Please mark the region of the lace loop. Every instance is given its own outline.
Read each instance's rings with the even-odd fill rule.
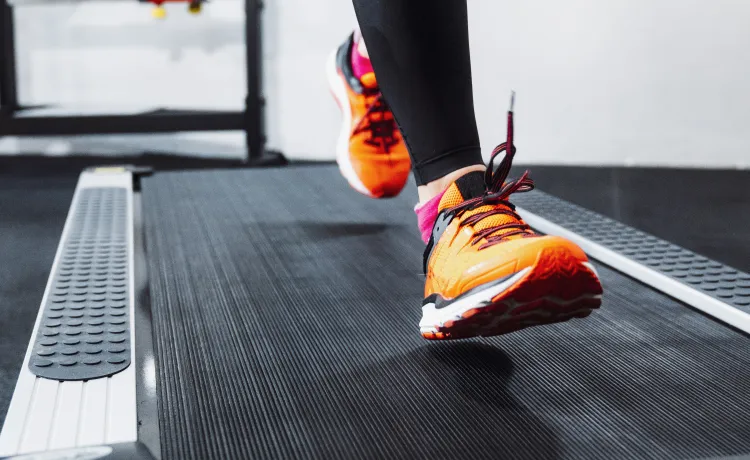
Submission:
[[[396,133],[397,127],[388,107],[381,93],[377,92],[372,95],[373,99],[366,111],[354,129],[353,134],[359,134],[366,131],[370,133],[369,138],[364,141],[367,144],[379,147],[387,153],[393,145],[397,144]]]
[[[496,244],[513,235],[528,234],[531,230],[529,226],[523,222],[521,218],[515,211],[515,206],[508,201],[511,194],[527,192],[534,189],[534,182],[529,176],[529,170],[525,171],[521,177],[517,179],[506,181],[511,168],[516,149],[513,143],[513,113],[512,108],[508,113],[507,136],[506,142],[499,145],[493,150],[484,178],[485,186],[485,191],[482,196],[470,199],[450,209],[451,212],[458,216],[468,211],[484,206],[496,206],[492,209],[471,215],[461,222],[459,226],[474,225],[486,218],[497,215],[508,215],[517,221],[492,226],[476,232],[470,244],[475,245],[485,238],[486,242],[478,249],[480,249]],[[495,159],[503,152],[504,156],[495,171],[494,165]]]

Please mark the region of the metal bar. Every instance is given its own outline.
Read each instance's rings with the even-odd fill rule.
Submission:
[[[102,378],[86,382],[83,393],[80,409],[80,417],[78,433],[76,441],[76,446],[88,446],[104,444],[106,440],[106,424],[108,408],[107,399],[109,378]]]
[[[133,365],[113,375],[84,381],[48,379],[31,372],[29,364],[34,349],[35,339],[41,326],[47,300],[52,294],[55,277],[59,267],[65,265],[67,242],[80,226],[79,204],[85,195],[110,190],[124,190],[127,195],[127,221],[133,223],[132,174],[117,168],[110,168],[82,174],[75,191],[68,216],[66,221],[39,312],[0,437],[0,457],[66,447],[137,441],[137,428],[135,379],[135,369]],[[125,239],[128,249],[127,264],[131,269],[131,276],[127,277],[130,288],[129,303],[129,317],[132,321],[134,308],[132,279],[133,255],[133,233],[131,229]],[[88,225],[105,225],[112,220],[94,218]],[[100,349],[93,348],[85,352],[98,356],[105,356]],[[134,344],[131,348],[130,362],[134,362]],[[131,344],[134,332],[131,327]]]
[[[257,160],[263,156],[265,147],[265,120],[264,99],[262,93],[262,74],[263,70],[262,63],[262,2],[258,0],[245,0],[246,19],[245,24],[246,46],[246,58],[247,92],[245,104],[246,122],[245,128],[248,153],[247,157],[248,161]]]
[[[519,214],[530,226],[546,234],[561,236],[577,244],[591,257],[651,287],[691,306],[718,320],[745,332],[750,334],[750,315],[735,307],[703,293],[686,284],[671,278],[645,265],[594,241],[534,213],[525,208],[517,207]]]
[[[154,133],[200,131],[241,130],[245,128],[245,114],[241,112],[211,112],[207,113],[186,113],[115,115],[70,116],[50,117],[18,116],[0,120],[0,135],[33,135],[37,136],[56,135],[117,134]]]
[[[60,393],[58,397],[58,405],[55,411],[56,418],[53,422],[53,430],[50,436],[50,441],[48,448],[52,450],[56,449],[71,448],[75,447],[76,436],[80,421],[80,408],[85,385],[83,381],[76,381],[60,387]]]
[[[153,336],[151,306],[148,279],[141,194],[137,186],[133,194],[133,248],[134,254],[132,270],[134,307],[133,328],[137,345],[135,352],[136,362],[136,390],[138,425],[138,439],[150,452],[155,459],[161,459],[160,433],[158,413],[155,361],[153,343]]]
[[[14,25],[14,17],[13,8],[4,0],[0,9],[0,26],[3,30],[0,30],[0,51],[3,55],[0,59],[0,111],[4,114],[13,114],[18,108],[16,61]]]

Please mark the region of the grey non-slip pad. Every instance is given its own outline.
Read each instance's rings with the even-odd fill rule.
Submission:
[[[129,272],[129,255],[127,193],[126,188],[94,188],[82,190],[72,211],[72,222],[53,279],[37,334],[29,366],[31,372],[38,376],[58,380],[88,380],[112,375],[128,367],[130,363]]]
[[[612,250],[723,302],[746,312],[750,312],[750,275],[705,257],[609,218],[543,192],[534,191],[529,193],[517,194],[512,197],[515,204],[553,223],[578,234],[593,242]]]

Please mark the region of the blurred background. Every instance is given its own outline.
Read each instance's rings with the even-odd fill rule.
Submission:
[[[469,0],[470,24],[477,118],[486,152],[504,137],[504,118],[510,89],[517,91],[517,163],[631,166],[636,165],[743,169],[750,166],[750,137],[746,128],[750,113],[750,89],[747,78],[750,68],[750,3],[740,0],[607,0],[527,0]],[[189,14],[184,3],[166,4],[167,18],[153,19],[150,4],[133,0],[19,4],[14,8],[19,100],[24,105],[48,105],[36,114],[132,113],[156,108],[242,110],[246,92],[244,50],[244,2],[236,0],[221,0],[206,4],[199,15]],[[326,57],[356,25],[350,0],[268,0],[263,15],[264,92],[267,100],[268,147],[282,152],[290,160],[332,160],[341,115],[328,90],[323,69]],[[146,152],[231,159],[245,157],[244,133],[227,131],[178,134],[0,138],[0,154],[90,155],[128,155]]]

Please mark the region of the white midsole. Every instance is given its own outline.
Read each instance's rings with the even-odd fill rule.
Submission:
[[[593,272],[596,277],[599,278],[598,272],[597,271],[593,264],[592,264],[589,262],[583,262],[583,265]]]
[[[509,288],[531,270],[530,266],[502,283],[471,295],[444,308],[437,309],[434,303],[425,304],[422,308],[423,316],[419,324],[421,332],[435,332],[447,322],[461,320],[466,311],[479,307],[482,303],[489,302],[499,294]],[[546,296],[536,300],[544,299],[560,306],[567,306],[583,300],[594,299],[598,300],[602,298],[601,294],[586,293],[574,299],[567,300],[554,296]],[[509,307],[508,311],[496,318],[498,322],[510,316],[515,309],[528,304],[509,299],[505,301]],[[527,317],[542,315],[551,316],[551,313],[544,311],[534,311],[522,316]],[[594,266],[587,262],[583,264],[596,274]],[[568,315],[577,313],[580,311],[566,311]],[[582,308],[580,312],[590,310],[587,308]]]
[[[353,188],[366,195],[371,196],[373,195],[362,182],[357,175],[351,162],[349,147],[352,119],[351,106],[344,82],[337,71],[336,62],[336,56],[337,52],[335,49],[329,57],[327,62],[326,69],[327,76],[332,93],[340,105],[343,115],[342,125],[336,147],[336,158],[341,172]]]
[[[425,304],[422,308],[423,316],[419,324],[420,328],[429,327],[438,327],[443,325],[446,321],[460,319],[465,312],[476,307],[481,303],[490,301],[499,294],[506,290],[530,271],[532,267],[528,267],[522,270],[504,282],[490,287],[459,300],[444,308],[437,309],[434,303]]]

